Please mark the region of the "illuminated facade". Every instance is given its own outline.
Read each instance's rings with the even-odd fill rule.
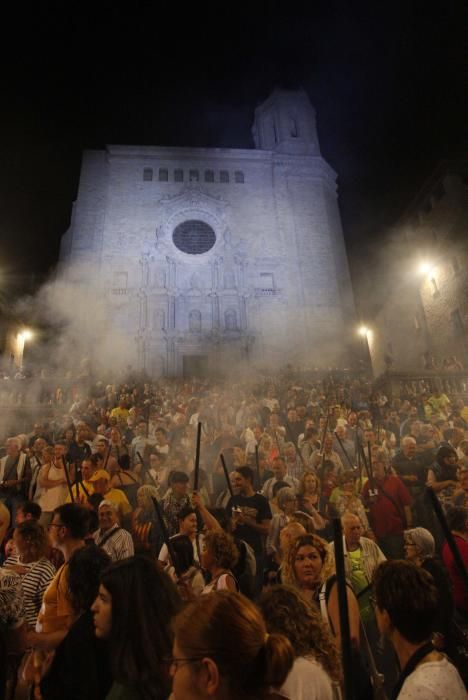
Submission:
[[[467,228],[468,196],[466,187],[468,168],[466,162],[442,162],[423,186],[395,228],[395,240],[399,241],[406,267],[398,260],[400,276],[389,260],[381,274],[395,281],[385,302],[371,323],[372,330],[369,336],[369,345],[374,375],[379,376],[386,368],[385,358],[391,357],[391,370],[414,371],[425,367],[428,355],[436,358],[439,368],[443,370],[443,358],[455,357],[468,367],[468,245]]]
[[[85,151],[78,194],[70,227],[62,239],[61,262],[66,271],[80,266],[80,284],[98,285],[108,304],[108,322],[134,340],[135,355],[133,364],[153,375],[197,374],[248,361],[259,366],[274,366],[288,362],[312,367],[318,345],[330,364],[341,360],[347,328],[354,323],[354,304],[337,202],[336,175],[320,154],[314,111],[305,92],[276,91],[254,111],[253,149],[181,148],[137,146],[109,146],[103,151]]]

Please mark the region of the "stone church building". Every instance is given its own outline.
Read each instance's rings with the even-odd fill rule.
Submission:
[[[69,230],[64,234],[61,247],[61,267],[70,277],[79,265],[80,283],[98,289],[107,306],[107,323],[130,338],[134,353],[128,363],[153,375],[191,375],[252,362],[257,367],[277,367],[289,362],[305,368],[326,362],[342,364],[349,328],[355,323],[354,303],[337,201],[336,174],[320,155],[315,111],[305,92],[276,90],[256,109],[252,131],[254,148],[236,149],[135,146],[107,146],[106,150],[84,152],[78,195]]]

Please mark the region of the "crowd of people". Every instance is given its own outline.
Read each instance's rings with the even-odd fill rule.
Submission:
[[[0,641],[9,660],[2,682],[9,698],[118,700],[174,698],[336,700],[352,693],[354,698],[466,698],[468,609],[467,568],[468,560],[468,405],[437,387],[392,400],[361,378],[330,377],[310,380],[289,375],[230,385],[214,380],[162,380],[156,383],[129,380],[117,385],[81,377],[52,412],[36,415],[28,433],[6,436],[0,467]],[[343,532],[345,611],[335,551],[337,519]],[[351,654],[351,667],[342,664],[344,647]]]

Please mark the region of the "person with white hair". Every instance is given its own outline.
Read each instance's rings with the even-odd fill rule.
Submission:
[[[132,538],[129,532],[120,526],[118,516],[118,505],[113,501],[104,499],[100,502],[98,510],[99,529],[92,535],[96,545],[102,548],[109,556],[113,562],[119,561],[125,559],[134,555],[134,547]]]
[[[404,531],[404,544],[406,559],[427,571],[432,577],[439,593],[439,601],[438,610],[434,626],[434,644],[438,649],[446,651],[450,656],[453,640],[451,639],[452,621],[454,610],[454,603],[447,574],[442,565],[435,557],[435,541],[433,535],[426,529],[422,527],[416,527]]]
[[[0,501],[7,507],[10,512],[12,521],[14,521],[18,505],[26,499],[31,478],[31,469],[28,456],[21,448],[22,447],[20,438],[16,437],[9,437],[6,442],[6,454],[0,461]]]

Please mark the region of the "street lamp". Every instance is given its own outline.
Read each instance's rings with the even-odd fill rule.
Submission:
[[[20,371],[23,366],[23,359],[25,346],[25,342],[31,340],[34,336],[33,332],[29,329],[26,328],[17,334],[17,352],[18,364]]]
[[[434,268],[434,264],[428,261],[422,261],[419,266],[419,270],[420,274],[425,275],[429,275],[433,272]]]
[[[33,337],[33,333],[32,331],[28,329],[24,329],[21,333],[21,334],[23,337],[24,341],[28,341],[32,339]]]
[[[373,369],[372,362],[372,356],[369,341],[372,335],[372,331],[368,326],[362,325],[357,329],[357,333],[361,336],[363,343],[363,354],[365,358],[365,363],[369,366],[371,373]]]

